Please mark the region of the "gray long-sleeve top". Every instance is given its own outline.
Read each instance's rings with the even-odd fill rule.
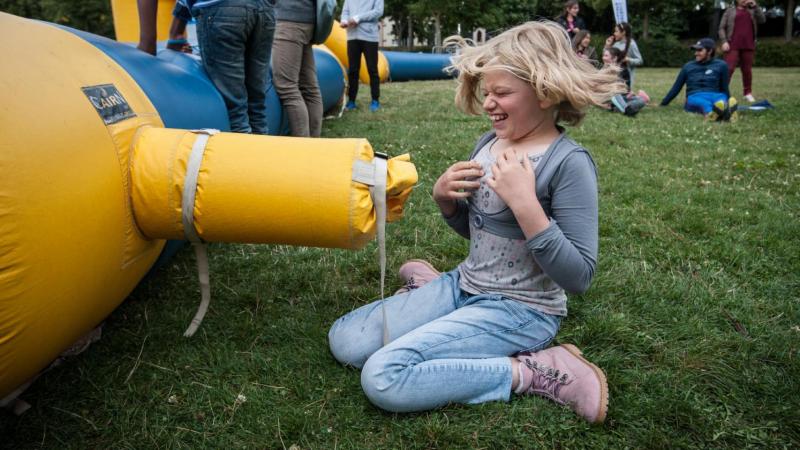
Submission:
[[[579,293],[586,291],[591,284],[597,259],[598,247],[598,200],[596,168],[587,151],[562,134],[543,155],[529,155],[537,177],[547,170],[554,174],[544,187],[537,180],[537,197],[551,220],[546,229],[529,239],[516,239],[496,235],[486,226],[479,226],[470,208],[481,208],[490,215],[513,214],[484,181],[490,176],[493,159],[490,155],[491,141],[474,157],[483,166],[485,173],[480,189],[473,194],[471,207],[464,201],[458,203],[456,213],[445,220],[457,233],[470,240],[470,256],[459,265],[462,288],[469,292],[498,293],[523,302],[546,313],[565,316],[567,312],[565,291]],[[558,167],[545,168],[548,153],[567,151],[567,156],[558,162]]]
[[[383,15],[384,8],[384,4],[383,0],[345,0],[342,11],[341,18],[341,22],[345,22],[352,18],[357,22],[357,27],[347,27],[347,40],[362,40],[372,42],[379,42],[379,27],[378,23]]]
[[[275,4],[275,14],[276,20],[301,23],[315,23],[316,19],[316,5],[314,0],[278,0]]]
[[[631,39],[627,54],[628,59],[627,63],[628,67],[631,71],[636,67],[643,65],[643,58],[637,44],[635,40]],[[613,43],[612,46],[619,49],[624,52],[626,43],[622,40]]]

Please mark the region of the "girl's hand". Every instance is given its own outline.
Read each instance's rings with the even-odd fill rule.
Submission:
[[[609,36],[606,40],[605,43],[605,47],[611,47],[615,41],[613,36]]]
[[[487,180],[488,184],[509,207],[514,211],[521,206],[538,202],[535,192],[535,173],[527,156],[523,156],[522,161],[518,160],[513,148],[509,148],[500,155],[492,169],[494,175]]]
[[[449,216],[455,213],[455,202],[459,199],[463,199],[472,195],[472,193],[480,187],[480,179],[484,174],[480,164],[474,161],[460,161],[451,166],[439,177],[434,186],[433,191],[433,197],[445,215]]]
[[[728,42],[724,42],[721,47],[721,49],[723,52],[727,52],[730,50],[730,46]]]

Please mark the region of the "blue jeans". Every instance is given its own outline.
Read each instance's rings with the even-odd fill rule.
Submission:
[[[707,115],[713,110],[713,104],[720,100],[727,102],[728,98],[724,93],[714,92],[695,92],[687,97],[685,106],[684,107],[685,111]]]
[[[232,132],[267,134],[266,96],[272,45],[275,29],[274,0],[226,0],[203,8],[193,8],[192,15],[196,18],[199,44],[204,67],[209,77],[219,91],[227,107]]]
[[[509,401],[512,381],[510,355],[526,350],[537,351],[548,345],[558,331],[561,318],[535,310],[520,302],[495,294],[469,294],[459,289],[459,273],[455,269],[417,289],[385,299],[391,343],[382,348],[383,321],[380,301],[365,305],[338,319],[329,330],[329,342],[332,353],[339,362],[361,368],[361,379],[363,390],[371,402],[382,409],[394,412],[407,412],[427,410],[451,403],[479,403],[498,400]]]

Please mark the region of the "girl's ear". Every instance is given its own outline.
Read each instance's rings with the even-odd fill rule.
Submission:
[[[547,99],[542,99],[544,100],[539,100],[539,105],[541,109],[545,110],[551,108],[554,104],[553,100]]]

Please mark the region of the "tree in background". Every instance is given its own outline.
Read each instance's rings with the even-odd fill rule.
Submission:
[[[114,37],[113,19],[109,0],[0,0],[0,11],[6,12],[24,17],[48,21],[112,38]]]
[[[385,0],[385,15],[389,17],[396,23],[395,34],[400,41],[406,41],[413,37],[440,47],[444,36],[458,33],[460,28],[462,36],[470,37],[474,29],[481,27],[491,31],[503,30],[537,17],[537,12],[540,7],[540,0],[420,0],[413,1],[402,0]]]
[[[785,16],[784,35],[784,39],[787,43],[792,39],[793,35],[793,31],[794,13],[796,5],[796,0],[786,0]]]

